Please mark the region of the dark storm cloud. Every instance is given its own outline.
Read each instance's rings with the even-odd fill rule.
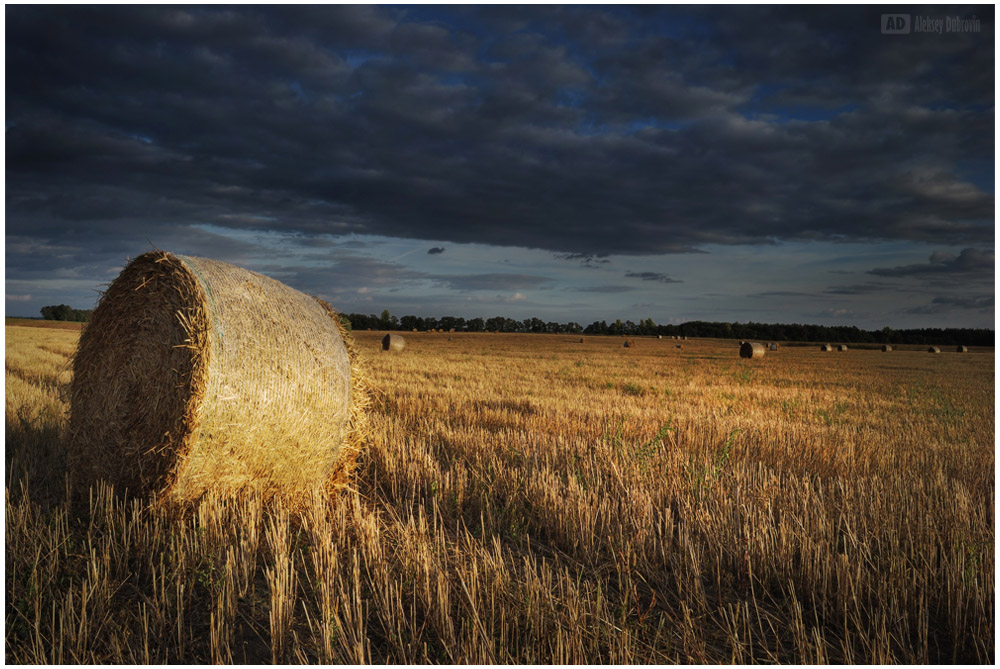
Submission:
[[[59,263],[81,268],[98,259],[134,253],[137,244],[183,244],[193,226],[208,224],[242,230],[273,230],[310,236],[352,233],[542,248],[594,267],[608,254],[686,253],[708,244],[769,244],[781,240],[907,240],[984,246],[993,244],[993,148],[993,9],[945,7],[937,14],[978,14],[982,34],[882,36],[877,29],[879,10],[865,7],[539,7],[437,8],[364,6],[234,7],[148,6],[12,6],[6,9],[6,227],[8,236],[73,247]],[[24,273],[40,256],[8,251],[8,266]]]
[[[427,251],[427,254],[434,255],[442,254],[445,250],[444,248],[440,247],[433,247]]]
[[[655,281],[663,283],[680,283],[683,281],[673,279],[666,274],[662,273],[646,271],[642,272],[627,271],[624,276],[628,278],[637,278],[646,281]]]
[[[876,268],[868,271],[869,274],[888,277],[908,277],[913,276],[930,278],[971,276],[976,277],[992,277],[995,269],[995,252],[991,249],[966,248],[962,250],[958,256],[943,252],[936,252],[931,255],[928,263],[915,264],[890,268]]]

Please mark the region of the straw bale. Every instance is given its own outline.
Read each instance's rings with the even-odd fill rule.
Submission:
[[[833,350],[831,345],[829,344],[822,344],[820,347],[820,351],[828,352]]]
[[[634,347],[635,343],[632,339],[626,339],[622,345],[626,348]]]
[[[956,347],[956,352],[961,353],[963,353],[968,352],[968,348],[964,345],[960,345]]]
[[[939,348],[935,346],[932,346],[928,348],[928,352],[938,354],[936,353],[941,353],[940,348]]]
[[[657,335],[657,339],[659,340],[662,339],[662,335]]]
[[[404,350],[405,346],[405,339],[400,335],[389,333],[384,336],[381,341],[381,350],[383,351],[400,352]]]
[[[222,262],[155,251],[140,256],[126,266],[101,299],[79,341],[70,391],[71,412],[66,441],[74,489],[83,494],[97,479],[112,483],[118,491],[175,502],[195,501],[207,492],[230,494],[247,489],[302,502],[313,492],[346,482],[365,436],[369,386],[349,337],[330,305],[267,277]]]
[[[837,347],[837,350],[843,352],[843,351],[847,351],[848,349],[847,345],[843,344],[839,344]]]
[[[739,355],[743,358],[762,358],[765,354],[765,349],[764,345],[758,342],[745,342],[740,348]]]
[[[891,352],[893,349],[892,345],[884,344],[881,348],[882,352]]]
[[[586,341],[585,340],[582,336],[579,340],[579,343],[582,344]]]

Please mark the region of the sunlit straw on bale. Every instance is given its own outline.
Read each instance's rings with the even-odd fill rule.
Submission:
[[[884,344],[881,348],[882,352],[891,352],[893,349],[892,345]]]
[[[966,346],[960,345],[956,347],[956,352],[960,353],[964,353],[968,352],[968,348]]]
[[[765,354],[765,348],[763,344],[756,342],[745,342],[740,348],[739,355],[743,358],[762,358]]]
[[[837,350],[843,352],[843,351],[847,351],[848,349],[847,345],[843,344],[839,344],[837,347]]]
[[[829,344],[822,344],[820,347],[820,351],[826,351],[824,352],[832,351],[832,346]]]
[[[940,348],[939,348],[935,346],[932,346],[928,348],[928,352],[931,353],[938,354],[936,353],[941,353]]]
[[[74,484],[82,493],[94,481],[104,480],[132,493],[180,501],[194,500],[210,491],[226,494],[245,489],[300,500],[317,490],[347,479],[366,428],[367,386],[350,342],[335,312],[325,303],[269,278],[222,262],[153,251],[131,261],[104,294],[80,339],[75,359],[67,447]]]

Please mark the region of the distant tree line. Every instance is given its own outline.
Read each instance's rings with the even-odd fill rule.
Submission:
[[[64,304],[46,306],[41,308],[41,316],[46,320],[85,322],[89,321],[93,310],[84,310],[76,309]]]
[[[888,344],[994,346],[994,330],[975,328],[936,328],[863,330],[855,326],[834,326],[791,324],[740,323],[693,321],[677,325],[661,325],[648,318],[638,322],[617,320],[613,322],[597,321],[585,326],[575,322],[560,323],[534,318],[518,320],[500,316],[468,319],[451,316],[438,318],[407,315],[398,318],[385,309],[380,316],[351,313],[345,315],[353,329],[420,331],[436,329],[466,332],[492,332],[648,336],[658,335],[753,340]]]

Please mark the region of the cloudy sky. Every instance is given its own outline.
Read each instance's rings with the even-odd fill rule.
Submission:
[[[35,316],[47,303],[89,308],[129,258],[155,248],[231,261],[325,298],[341,311],[424,315],[537,317],[561,322],[651,318],[661,323],[703,320],[853,324],[864,328],[942,326],[994,327],[994,11],[992,6],[903,7],[458,6],[153,7],[7,6],[6,11],[6,314]],[[881,34],[883,12],[976,19],[964,32]]]

